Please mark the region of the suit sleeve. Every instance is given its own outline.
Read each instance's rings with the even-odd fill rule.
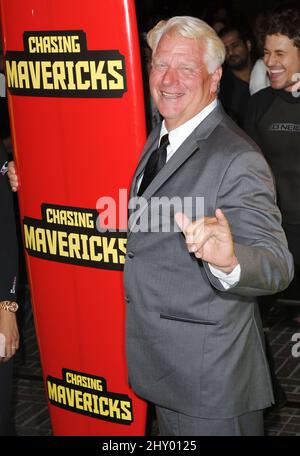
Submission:
[[[12,194],[9,185],[7,177],[3,170],[5,165],[6,159],[5,151],[3,146],[0,142],[0,170],[2,170],[0,174],[0,237],[1,241],[0,256],[0,300],[16,300],[16,295],[18,259],[18,252],[15,219]]]
[[[222,209],[229,222],[235,246],[235,252],[241,267],[241,274],[239,282],[227,291],[248,296],[256,296],[276,293],[286,288],[289,284],[293,277],[293,261],[292,256],[288,249],[285,235],[281,226],[281,214],[275,202],[275,191],[271,172],[262,154],[255,151],[251,151],[238,154],[228,166],[219,189],[216,206]],[[210,281],[217,289],[225,291],[219,280],[212,276],[206,263],[205,268]]]

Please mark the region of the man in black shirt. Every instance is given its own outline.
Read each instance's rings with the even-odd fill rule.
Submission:
[[[225,110],[239,126],[243,127],[244,121],[245,107],[250,99],[249,84],[250,76],[252,68],[252,64],[251,53],[252,45],[246,34],[236,26],[227,26],[220,31],[219,35],[225,46],[226,52],[225,67],[221,81],[219,97]]]
[[[290,250],[293,254],[295,265],[295,279],[289,290],[289,297],[300,301],[300,163],[300,92],[297,92],[295,83],[300,76],[300,9],[288,9],[272,13],[264,25],[264,61],[268,69],[271,87],[262,90],[252,96],[248,107],[245,125],[246,131],[260,146],[273,172],[277,189],[278,204],[282,213],[283,224],[287,237]]]

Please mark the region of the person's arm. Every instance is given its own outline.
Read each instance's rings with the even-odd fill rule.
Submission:
[[[17,238],[16,234],[15,219],[12,196],[6,174],[0,174],[0,236],[1,240],[0,259],[0,302],[6,301],[15,302],[17,297],[17,278],[18,256]],[[7,361],[14,355],[19,346],[19,336],[15,313],[0,307],[0,361]],[[4,170],[5,156],[4,146],[0,143],[0,169]]]
[[[14,192],[18,191],[19,187],[19,180],[18,175],[17,175],[14,161],[10,161],[8,164],[8,173],[7,173],[9,181],[11,188],[12,191]]]
[[[228,168],[218,192],[217,206],[221,207],[227,218],[231,231],[234,244],[233,248],[238,262],[241,268],[241,274],[238,283],[228,291],[244,295],[256,296],[276,293],[285,289],[293,279],[293,258],[288,249],[286,238],[281,225],[281,214],[277,206],[273,179],[270,169],[261,152],[251,151],[237,155]],[[208,276],[211,282],[216,288],[225,291],[218,280],[212,275],[208,265],[204,264]]]
[[[198,258],[202,259],[208,277],[213,286],[221,291],[227,291],[238,294],[255,296],[279,292],[288,286],[293,276],[293,261],[292,256],[288,250],[285,236],[281,226],[281,215],[275,203],[275,193],[272,177],[268,166],[261,153],[252,151],[237,155],[228,167],[218,192],[217,206],[223,210],[217,209],[214,217],[207,217],[192,223],[181,214],[176,214],[176,220],[185,235],[188,250]],[[211,271],[209,264],[224,273],[231,274],[238,264],[240,265],[240,278],[231,288],[224,287],[219,279]]]
[[[16,352],[19,347],[19,335],[15,312],[13,313],[3,309],[0,309],[0,362],[7,362]]]

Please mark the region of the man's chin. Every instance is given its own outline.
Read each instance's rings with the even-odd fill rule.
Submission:
[[[279,90],[292,91],[295,84],[296,83],[284,83],[277,81],[271,81],[271,88],[275,90]]]
[[[160,113],[163,118],[173,120],[171,119],[176,119],[179,115],[178,111],[176,110],[171,109],[167,109],[163,107],[158,105],[159,106],[157,106]]]
[[[239,61],[234,61],[230,62],[230,61],[227,63],[228,67],[233,70],[240,70],[246,67],[246,63],[242,61],[238,60]]]

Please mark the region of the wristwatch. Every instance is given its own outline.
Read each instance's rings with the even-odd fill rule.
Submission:
[[[0,309],[2,309],[15,313],[18,309],[19,306],[18,306],[17,302],[13,301],[5,300],[0,302]]]

